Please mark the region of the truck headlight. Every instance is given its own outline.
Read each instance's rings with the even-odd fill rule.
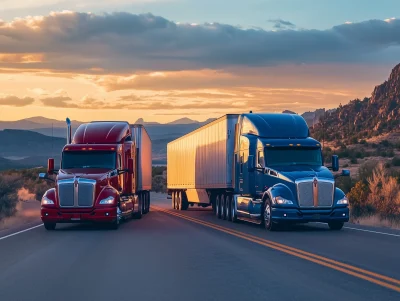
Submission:
[[[53,201],[45,196],[43,196],[41,202],[42,205],[54,205],[54,201]]]
[[[114,197],[110,196],[106,198],[101,200],[99,204],[106,205],[110,205],[114,203]]]
[[[293,202],[280,196],[278,196],[273,198],[273,203],[276,204],[283,205],[281,204],[289,205],[293,204]]]
[[[337,204],[342,205],[346,205],[350,202],[348,202],[348,198],[345,196],[337,202]]]

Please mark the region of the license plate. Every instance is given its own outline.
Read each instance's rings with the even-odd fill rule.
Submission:
[[[80,220],[79,216],[78,218],[71,218],[72,221],[76,221]]]

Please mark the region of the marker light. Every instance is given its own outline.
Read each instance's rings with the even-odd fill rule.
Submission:
[[[114,197],[110,196],[106,198],[101,200],[99,204],[105,205],[109,205],[114,203]]]

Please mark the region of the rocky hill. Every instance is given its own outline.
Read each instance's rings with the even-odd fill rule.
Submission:
[[[354,143],[360,140],[369,138],[383,134],[400,131],[400,64],[393,68],[388,80],[380,85],[376,86],[370,98],[356,99],[345,105],[340,105],[336,110],[332,111],[326,112],[319,122],[315,125],[311,131],[313,136],[321,140],[323,139],[327,141],[337,140],[341,140],[348,143],[350,142]]]

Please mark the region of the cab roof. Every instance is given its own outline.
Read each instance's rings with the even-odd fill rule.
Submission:
[[[72,144],[116,144],[123,143],[126,141],[131,140],[131,131],[130,126],[128,122],[118,121],[96,121],[94,122],[86,123],[79,126],[75,132],[74,136],[72,140]]]
[[[307,124],[303,117],[297,114],[275,113],[249,113],[241,115],[242,121],[242,134],[250,134],[265,138],[273,138],[277,139],[282,138],[305,138],[309,137],[309,129]]]

